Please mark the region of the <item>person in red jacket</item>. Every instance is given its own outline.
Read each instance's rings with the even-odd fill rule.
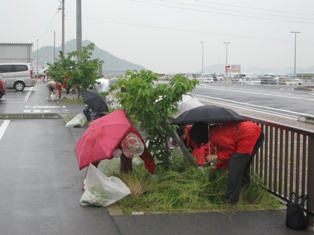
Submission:
[[[209,128],[209,132],[207,132],[208,124],[203,122],[195,123],[190,130],[190,137],[196,144],[200,144],[206,140],[206,135],[200,135],[200,133],[208,133],[207,135],[210,140],[210,154],[206,156],[206,161],[211,162],[218,158],[218,163],[214,166],[218,169],[225,170],[228,168],[228,183],[225,198],[224,196],[224,201],[231,204],[238,204],[241,187],[247,186],[250,182],[250,176],[249,171],[254,156],[264,141],[264,135],[261,128],[255,123],[248,121],[242,121],[240,122],[231,122],[215,125]]]

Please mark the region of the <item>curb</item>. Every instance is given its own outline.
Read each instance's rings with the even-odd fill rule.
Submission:
[[[62,118],[59,114],[53,113],[37,113],[39,114],[33,113],[18,113],[14,114],[0,114],[0,119],[58,119]]]

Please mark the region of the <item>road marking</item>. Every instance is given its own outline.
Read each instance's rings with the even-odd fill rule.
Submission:
[[[194,97],[199,97],[200,100],[208,101],[227,104],[230,106],[232,104],[233,106],[236,105],[240,108],[250,110],[254,109],[254,111],[255,111],[267,114],[272,113],[273,115],[280,116],[284,116],[287,118],[295,120],[297,118],[301,115],[307,116],[311,116],[312,115],[292,111],[288,110],[281,109],[258,105],[250,104],[242,102],[239,102],[221,98],[213,97],[205,95],[197,95]]]
[[[25,106],[25,108],[41,109],[58,109],[61,107],[59,106]],[[62,108],[63,108],[67,106],[62,106]]]
[[[276,97],[280,97],[292,99],[305,100],[310,100],[312,99],[307,96],[309,95],[308,93],[304,94],[302,94],[302,96],[295,97],[297,96],[292,96],[293,94],[288,93],[284,93],[280,94],[270,91],[271,92],[255,91],[251,91],[244,89],[241,90],[237,89],[226,88],[218,87],[209,87],[209,89],[225,91],[229,91],[248,94],[253,94],[255,95],[257,93],[264,96],[268,96],[269,97],[270,95]]]
[[[35,106],[30,106],[26,105],[24,110],[22,111],[25,113],[42,113],[50,113],[54,111],[51,111],[57,109],[61,110],[62,113],[69,113],[69,111],[66,107],[66,106]]]
[[[4,120],[2,125],[0,127],[0,139],[1,139],[6,129],[9,124],[10,120]]]
[[[31,87],[24,99],[24,103],[27,103],[31,94],[32,91],[34,87]]]

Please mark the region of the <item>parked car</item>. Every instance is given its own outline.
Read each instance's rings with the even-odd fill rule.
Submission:
[[[253,84],[255,85],[260,84],[260,80],[261,82],[260,78],[251,76],[247,76],[243,79],[242,83],[245,84]]]
[[[0,98],[1,100],[2,96],[6,94],[6,83],[5,82],[1,77],[0,75]]]
[[[281,85],[298,85],[298,81],[290,77],[280,77],[278,81],[278,84]]]
[[[246,76],[246,74],[235,74],[232,78],[231,80],[233,84],[242,84],[243,80]]]
[[[268,75],[266,76],[262,76],[260,82],[260,84],[270,84],[274,85],[272,84],[277,84],[277,79],[273,76]]]
[[[36,83],[36,79],[34,79],[33,72],[31,64],[27,63],[0,63],[0,75],[2,78],[6,83],[6,88],[13,88],[17,91],[23,91],[25,87],[30,87],[35,85]]]
[[[213,78],[215,83],[216,82],[223,82],[224,80],[224,75],[220,74],[215,75]]]
[[[300,79],[294,74],[287,74],[283,76],[284,78],[285,79],[291,81],[291,83],[297,83],[292,85],[302,85],[302,83],[301,79]]]
[[[213,83],[214,81],[214,80],[211,74],[204,74],[206,73],[203,74],[199,77],[198,78],[199,81],[203,83]]]

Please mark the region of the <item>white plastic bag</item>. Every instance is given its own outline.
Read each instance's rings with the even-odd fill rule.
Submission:
[[[104,174],[107,176],[111,176],[110,175],[119,173],[120,169],[120,158],[113,158],[111,159],[106,159],[101,161],[98,166],[98,170],[99,170]]]
[[[105,175],[99,170],[94,166],[91,163],[88,168],[87,175],[85,181],[85,188],[84,186],[85,191],[82,196],[79,203],[83,206],[93,205],[97,206],[101,206],[105,207],[110,205],[130,194],[130,190],[123,181],[118,178],[113,176],[109,177]]]
[[[77,114],[73,119],[71,119],[68,123],[67,121],[66,127],[79,127],[77,126],[83,127],[85,123],[87,120],[84,114],[82,113]]]
[[[52,92],[50,98],[51,100],[55,100],[55,93]]]

